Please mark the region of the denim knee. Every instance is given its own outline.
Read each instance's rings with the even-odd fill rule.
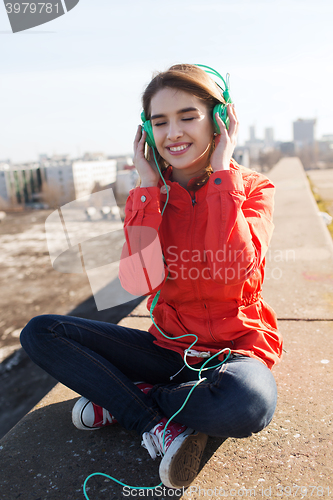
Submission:
[[[243,414],[242,420],[244,424],[243,432],[245,433],[244,437],[246,437],[259,432],[265,428],[272,420],[277,404],[277,390],[275,380],[272,374],[270,374],[271,380],[264,386],[254,388],[250,389],[244,401]]]
[[[273,391],[266,393],[262,393],[258,394],[253,405],[250,405],[246,408],[245,413],[246,428],[249,436],[254,433],[257,433],[264,429],[271,421],[273,417],[276,408],[277,398],[276,393]]]
[[[23,329],[20,335],[20,341],[22,346],[29,356],[33,360],[37,353],[40,349],[41,345],[43,339],[46,340],[47,335],[51,331],[47,328],[55,322],[55,316],[50,314],[36,316],[31,319]]]
[[[254,433],[259,432],[269,424],[273,417],[276,408],[277,400],[277,389],[274,377],[270,370],[261,362],[257,360],[249,358],[243,358],[230,363],[226,370],[221,371],[217,386],[220,391],[219,396],[220,405],[217,405],[217,411],[221,416],[215,419],[216,425],[216,431],[222,436],[241,438],[249,437]]]

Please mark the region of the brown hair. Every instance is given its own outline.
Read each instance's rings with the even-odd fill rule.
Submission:
[[[151,115],[151,111],[150,107],[152,97],[160,90],[166,87],[184,91],[196,96],[207,104],[211,119],[213,120],[212,114],[214,106],[220,103],[225,103],[221,89],[209,76],[205,71],[197,66],[189,64],[179,64],[171,66],[167,71],[157,73],[151,81],[145,90],[142,97],[142,103],[144,112],[146,119],[150,119]],[[210,164],[208,164],[204,173],[200,178],[195,178],[191,191],[196,191],[207,182],[212,170]],[[156,157],[162,173],[169,165],[156,151]],[[209,157],[214,150],[214,140],[213,141]]]

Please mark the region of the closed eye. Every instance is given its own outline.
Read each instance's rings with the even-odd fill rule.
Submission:
[[[196,119],[196,117],[191,117],[187,118],[182,118],[182,121],[190,121]],[[157,123],[154,123],[153,126],[160,127],[158,126],[162,126],[166,124],[166,122],[161,122]]]

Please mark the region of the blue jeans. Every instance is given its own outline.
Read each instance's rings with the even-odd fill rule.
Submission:
[[[33,361],[60,382],[110,412],[124,428],[142,433],[148,431],[165,416],[169,418],[181,407],[189,391],[198,380],[198,374],[186,367],[180,354],[153,344],[154,337],[148,332],[109,323],[59,315],[40,315],[31,320],[21,332],[21,344]],[[217,368],[203,372],[204,381],[195,388],[183,410],[174,418],[177,422],[212,436],[243,438],[260,431],[271,421],[276,407],[277,393],[275,380],[271,372],[261,361],[241,355],[232,355],[224,364]],[[134,385],[134,381],[144,381],[155,385],[147,395]],[[174,375],[179,372],[171,381],[169,377]],[[200,363],[194,368],[200,368]]]

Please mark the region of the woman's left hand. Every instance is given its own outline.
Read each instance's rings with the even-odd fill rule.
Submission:
[[[228,170],[230,169],[230,161],[236,145],[239,125],[234,106],[233,104],[228,104],[227,107],[228,116],[230,121],[228,131],[223,121],[217,112],[215,116],[221,132],[215,139],[215,149],[211,157],[210,162],[213,171]]]

